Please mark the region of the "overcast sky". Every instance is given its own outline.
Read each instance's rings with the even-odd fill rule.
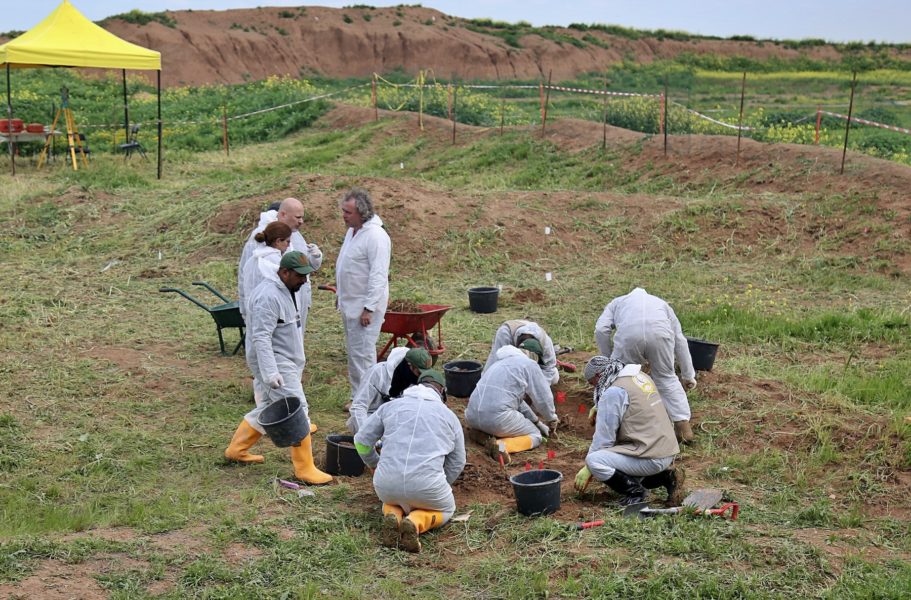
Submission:
[[[613,24],[642,29],[668,29],[715,36],[750,35],[759,38],[791,39],[820,38],[832,41],[856,41],[911,42],[911,0],[720,0],[424,0],[421,4],[454,16],[469,18],[488,18],[512,22],[524,20],[536,25],[567,25],[571,23],[596,23]],[[80,11],[94,21],[135,8],[148,12],[168,10],[246,8],[260,6],[300,6],[300,0],[70,0]],[[30,29],[59,4],[61,0],[28,0],[24,3],[2,0],[0,31]],[[385,6],[416,2],[405,0],[391,2],[358,0],[338,1],[327,0],[315,4],[336,7],[358,4]]]

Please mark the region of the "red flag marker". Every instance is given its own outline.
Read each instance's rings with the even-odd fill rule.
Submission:
[[[586,412],[586,408],[584,404],[579,404],[578,409],[578,413],[584,413]]]
[[[531,464],[528,462],[526,462],[525,465],[525,471],[530,471],[531,469]]]
[[[544,462],[543,460],[539,462],[539,470],[543,470],[544,468]]]
[[[565,402],[566,400],[566,393],[563,391],[558,391],[556,394],[556,402],[561,404]]]
[[[547,455],[547,459],[554,459],[556,458],[556,454],[554,450],[548,450]]]

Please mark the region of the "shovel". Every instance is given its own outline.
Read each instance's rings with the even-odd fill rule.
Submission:
[[[647,501],[627,506],[623,513],[623,517],[637,517],[641,519],[661,515],[675,515],[689,510],[698,514],[721,514],[729,508],[726,504],[722,509],[716,509],[722,512],[709,512],[715,504],[721,501],[723,494],[721,490],[709,488],[705,489],[698,489],[689,494],[683,501],[682,506],[663,509],[657,509],[649,508]],[[736,519],[737,509],[732,511],[732,520]]]

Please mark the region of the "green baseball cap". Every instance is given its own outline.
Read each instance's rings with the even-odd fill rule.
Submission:
[[[423,348],[410,348],[407,352],[404,358],[409,364],[420,370],[429,369],[432,365],[432,358],[429,352]]]
[[[418,382],[422,383],[426,381],[431,381],[437,383],[445,389],[445,379],[442,373],[436,370],[432,369],[428,369],[421,372],[418,378]]]
[[[280,262],[280,268],[284,268],[292,270],[302,275],[306,275],[312,273],[315,269],[311,266],[310,266],[308,257],[299,251],[290,251],[283,255]]]
[[[543,349],[541,343],[537,339],[531,338],[523,341],[518,348],[530,351],[536,354],[540,359],[543,355]]]

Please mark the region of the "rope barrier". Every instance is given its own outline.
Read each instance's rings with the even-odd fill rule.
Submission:
[[[850,119],[851,122],[872,126],[889,130],[907,134],[911,134],[911,129],[884,124],[852,116]],[[818,111],[822,114],[847,120],[847,116],[842,114],[826,111]]]

